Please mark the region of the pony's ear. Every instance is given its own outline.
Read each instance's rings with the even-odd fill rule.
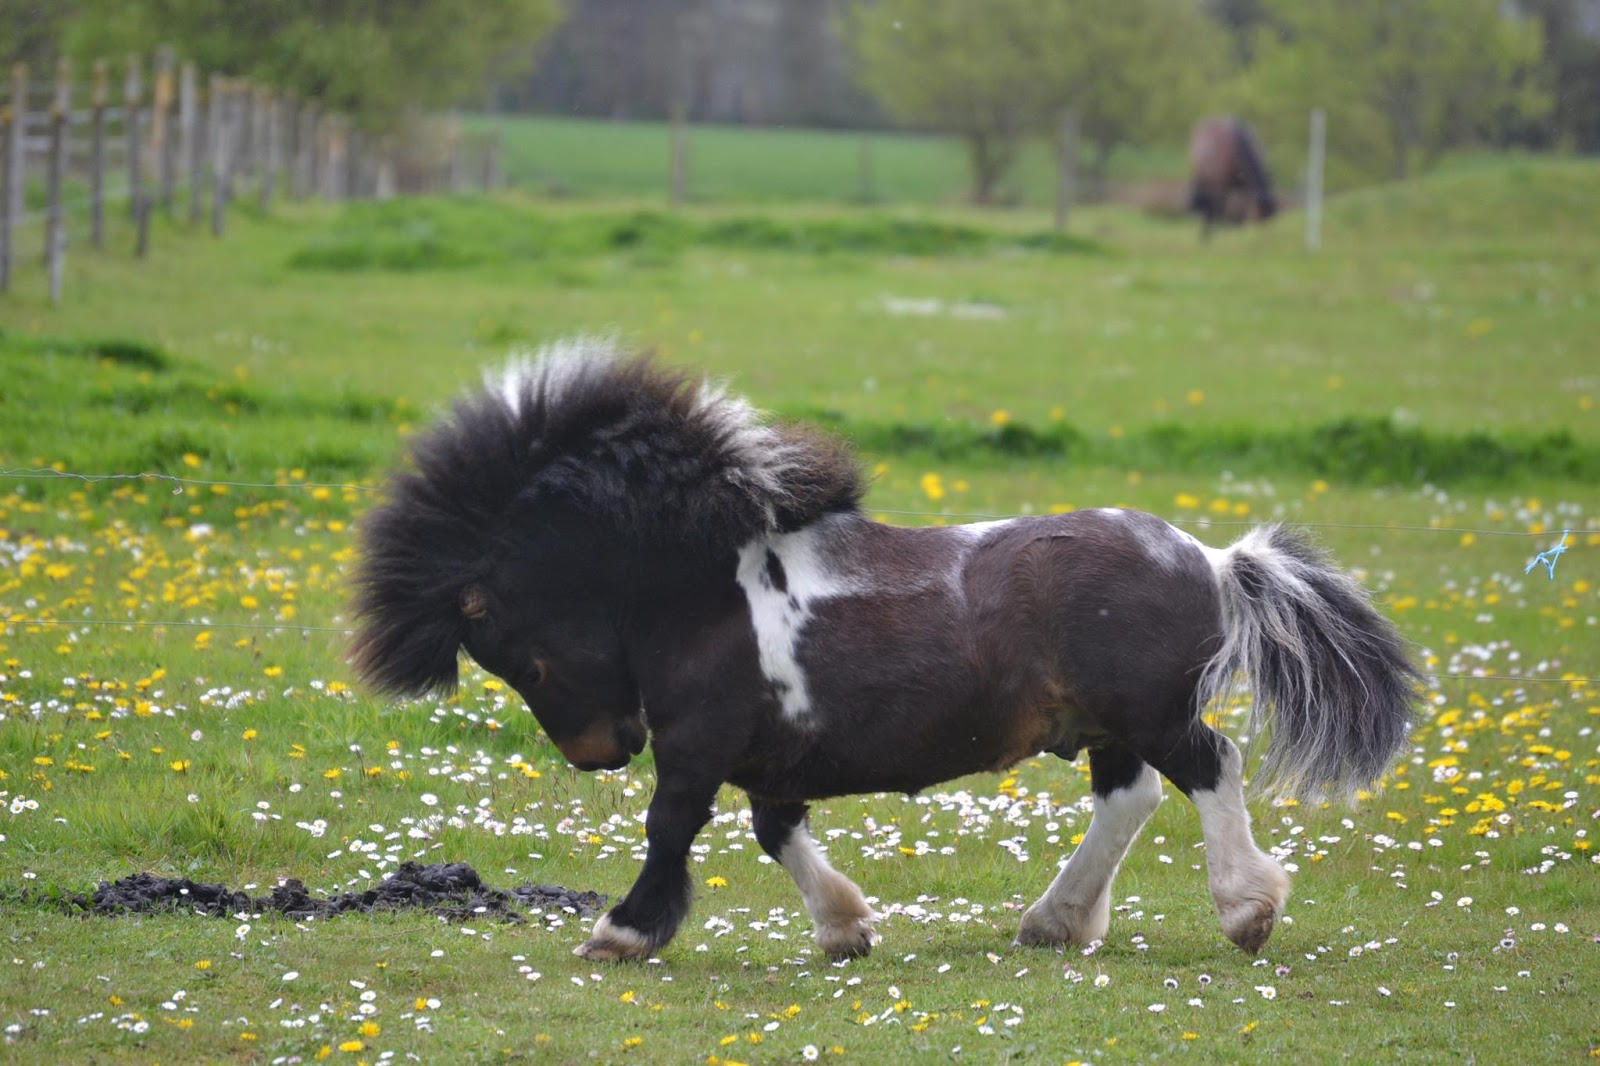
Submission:
[[[482,586],[474,584],[465,587],[462,591],[460,599],[460,605],[462,613],[467,619],[476,620],[484,618],[488,612],[488,595]]]

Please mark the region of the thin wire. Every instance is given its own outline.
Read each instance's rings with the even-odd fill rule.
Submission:
[[[311,626],[283,624],[213,622],[181,620],[168,621],[92,619],[38,619],[22,617],[0,619],[0,625],[50,625],[71,627],[81,625],[158,627],[182,627],[300,632],[324,632],[351,635],[355,630],[339,627]]]
[[[297,482],[246,482],[202,479],[150,472],[131,474],[82,474],[37,467],[0,470],[0,478],[23,479],[70,479],[90,483],[109,481],[164,481],[180,485],[274,489],[310,489],[321,488],[371,491],[374,486],[351,483]]]
[[[216,623],[197,621],[170,621],[83,619],[45,619],[7,618],[0,620],[0,625],[34,625],[75,626],[82,625],[203,628],[332,633],[351,635],[356,631],[347,628],[337,627],[240,623]],[[1552,678],[1514,675],[1460,673],[1437,673],[1425,672],[1423,676],[1440,680],[1507,681],[1546,684],[1584,684],[1600,682],[1600,678],[1588,677]]]
[[[1495,536],[1526,537],[1548,536],[1550,534],[1521,531],[1496,530],[1448,526],[1426,526],[1366,523],[1337,523],[1309,522],[1289,518],[1291,525],[1307,528],[1424,532],[1472,533]],[[913,517],[951,517],[1002,520],[1021,517],[1038,517],[1035,515],[999,515],[974,512],[932,512],[879,508],[868,508],[872,513]],[[1215,520],[1203,517],[1163,519],[1175,525],[1232,526],[1255,526],[1263,524],[1258,520]]]
[[[1546,678],[1521,675],[1477,674],[1465,673],[1424,673],[1424,676],[1438,679],[1511,681],[1550,684],[1585,684],[1597,682],[1600,678],[1584,677],[1562,678]]]
[[[311,482],[248,482],[202,479],[150,472],[131,474],[83,474],[40,467],[0,469],[0,478],[23,479],[71,479],[84,482],[158,480],[182,485],[272,489],[306,489],[325,488],[368,492],[377,490],[375,485],[356,483]],[[1311,522],[1291,519],[1292,524],[1305,528],[1411,532],[1467,533],[1521,538],[1548,536],[1548,533],[1451,526],[1426,526],[1371,523],[1341,523]],[[929,512],[912,510],[868,507],[870,513],[925,518],[965,518],[994,521],[1036,516],[974,512]],[[1240,520],[1215,520],[1204,517],[1165,519],[1173,524],[1227,527],[1261,525],[1260,521]]]

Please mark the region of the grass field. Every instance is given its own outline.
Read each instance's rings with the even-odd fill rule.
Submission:
[[[0,317],[0,901],[10,962],[0,1001],[5,1061],[528,1061],[545,1062],[1218,1061],[1275,1056],[1307,1062],[1587,1061],[1600,1045],[1594,1005],[1600,942],[1600,691],[1600,606],[1594,452],[1600,445],[1593,238],[1580,224],[1600,177],[1594,165],[1521,162],[1350,196],[1331,205],[1326,254],[1303,254],[1292,223],[1196,246],[1193,230],[1103,208],[1080,217],[1084,246],[1030,242],[1044,215],[864,212],[811,205],[719,205],[674,220],[643,201],[573,204],[521,199],[240,214],[224,243],[158,225],[153,262],[73,255],[64,306],[52,310],[30,272]],[[648,756],[618,774],[577,775],[492,679],[470,672],[458,699],[394,705],[357,692],[341,659],[351,529],[407,434],[513,348],[605,329],[726,376],[763,407],[824,418],[869,443],[873,510],[902,523],[1119,503],[1153,510],[1220,544],[1255,519],[1306,521],[1367,581],[1439,678],[1406,756],[1380,791],[1350,809],[1256,803],[1257,835],[1297,876],[1287,922],[1256,961],[1227,945],[1210,908],[1194,811],[1172,790],[1120,875],[1110,938],[1092,954],[1012,948],[1017,922],[1087,824],[1086,772],[1049,757],[909,798],[873,795],[818,804],[812,823],[835,861],[886,913],[875,955],[841,966],[817,956],[789,877],[759,857],[741,795],[727,791],[695,857],[696,912],[657,963],[603,968],[571,957],[586,922],[557,915],[510,927],[401,914],[296,922],[271,916],[84,918],[61,901],[138,869],[265,890],[284,876],[323,890],[366,887],[406,858],[471,862],[491,884],[552,883],[621,895],[636,873],[653,774]],[[1369,428],[1379,469],[1402,447],[1419,472],[1370,480],[1316,432],[1350,418]],[[83,481],[18,475],[50,466],[82,475],[150,471],[192,480]],[[1552,579],[1524,567],[1571,530]]]
[[[833,203],[862,201],[929,206],[956,204],[964,200],[970,187],[963,147],[953,138],[932,135],[777,128],[763,129],[698,125],[691,127],[688,170],[690,199],[704,202]],[[544,117],[482,117],[471,120],[475,128],[497,130],[503,138],[505,177],[513,185],[551,195],[589,199],[665,198],[669,185],[670,142],[666,123],[629,121],[601,122]],[[1052,204],[1056,179],[1049,150],[1040,143],[1026,147],[1013,173],[1001,186],[1000,199],[1043,209]],[[1182,182],[1183,158],[1174,152],[1130,148],[1114,155],[1108,174],[1117,183],[1158,180]],[[862,144],[869,145],[863,165]]]

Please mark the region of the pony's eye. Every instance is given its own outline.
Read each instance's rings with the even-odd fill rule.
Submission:
[[[541,659],[534,659],[530,681],[531,685],[536,686],[541,685],[547,678],[548,672],[545,660]]]

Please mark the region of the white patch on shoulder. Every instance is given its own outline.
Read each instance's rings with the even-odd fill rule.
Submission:
[[[996,530],[1007,526],[1013,523],[1016,519],[998,519],[945,527],[974,541],[980,541]]]
[[[1104,517],[1108,518],[1121,520],[1127,517],[1127,513],[1125,509],[1113,507],[1103,507],[1094,509],[1094,513],[1098,514]]]
[[[1192,547],[1207,553],[1211,551],[1195,538],[1183,530],[1152,516],[1142,516],[1142,520],[1132,523],[1131,528],[1141,547],[1158,565],[1171,570],[1182,566],[1187,550]]]
[[[779,696],[784,715],[796,719],[812,709],[805,674],[798,657],[799,642],[818,602],[863,592],[867,585],[842,569],[830,544],[832,537],[831,523],[825,520],[791,533],[773,534],[754,540],[740,549],[736,579],[747,597],[762,671]]]

